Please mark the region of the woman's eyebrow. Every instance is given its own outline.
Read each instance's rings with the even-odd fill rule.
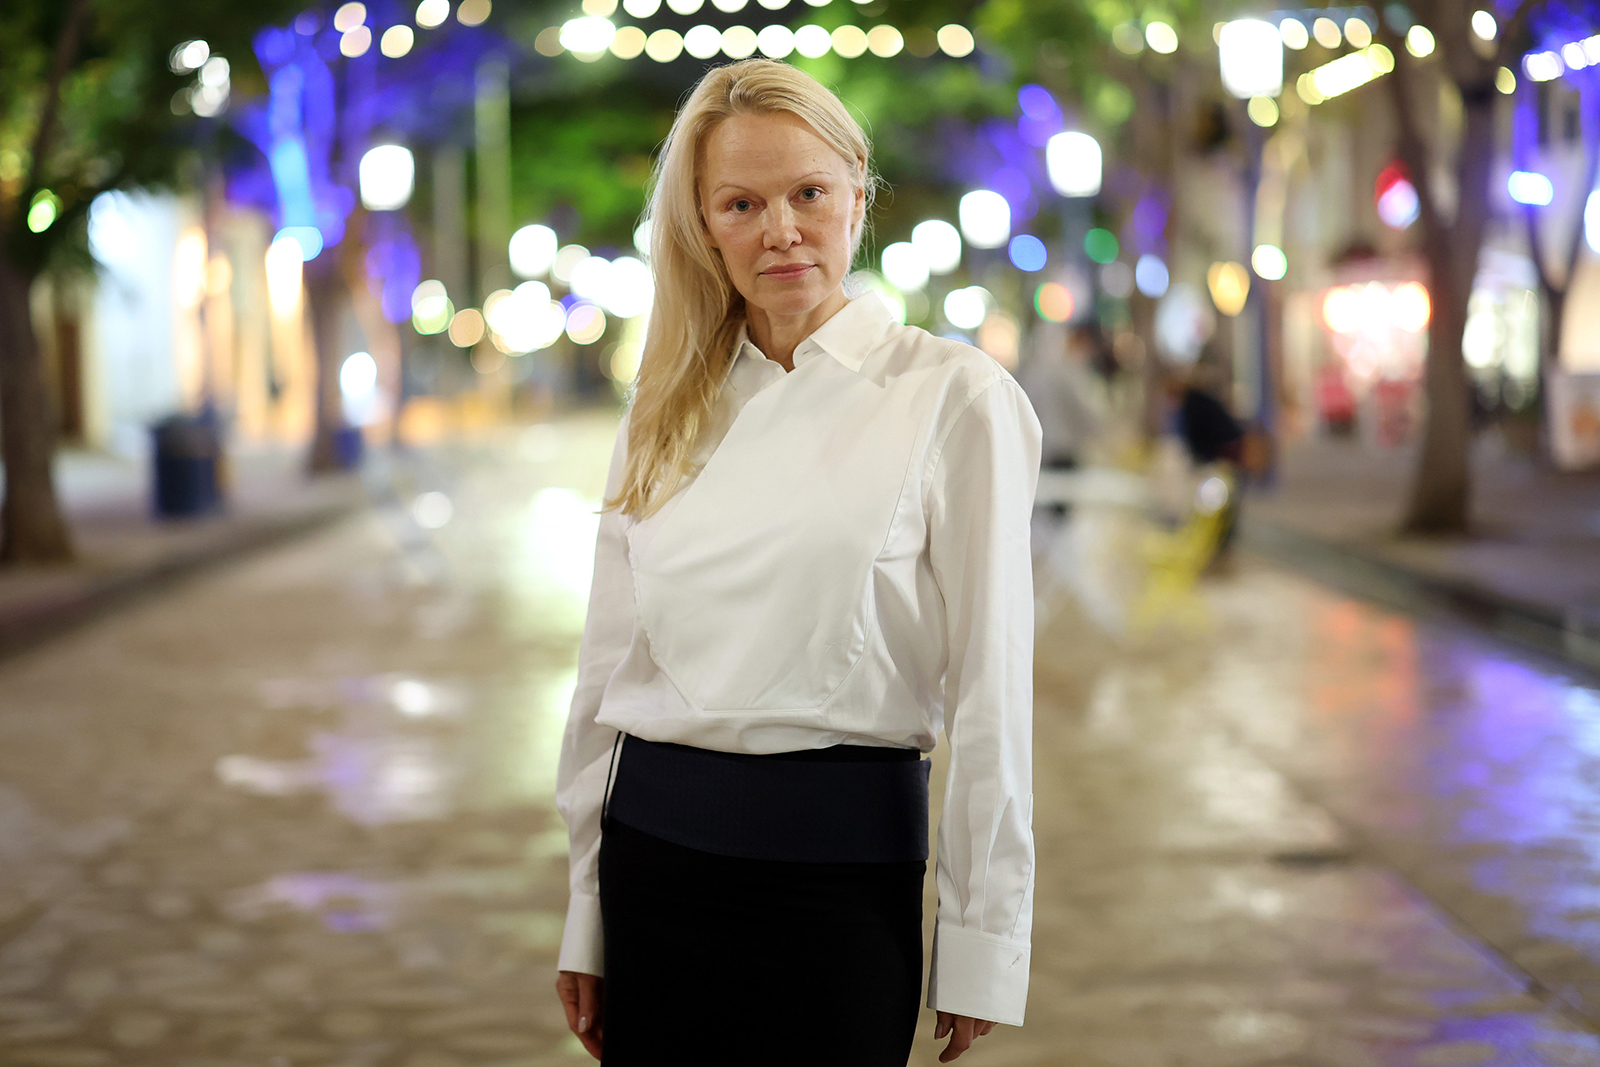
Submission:
[[[726,181],[721,183],[712,190],[710,196],[716,197],[730,191],[751,192],[750,188],[738,182]],[[816,170],[795,178],[790,184],[791,186],[810,181],[817,178],[830,176],[827,170]]]

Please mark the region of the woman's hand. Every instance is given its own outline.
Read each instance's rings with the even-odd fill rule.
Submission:
[[[569,971],[561,971],[555,984],[564,1009],[569,1027],[587,1050],[597,1060],[601,1059],[603,1026],[603,999],[604,979],[598,976]]]
[[[971,1017],[938,1011],[934,1037],[936,1041],[950,1034],[950,1042],[939,1057],[941,1063],[952,1062],[968,1049],[976,1038],[987,1035],[997,1024],[991,1021],[978,1020]]]

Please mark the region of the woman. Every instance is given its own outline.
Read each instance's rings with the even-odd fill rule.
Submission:
[[[590,1052],[610,1065],[905,1065],[911,1047],[921,982],[921,893],[927,855],[927,760],[942,726],[952,744],[936,871],[940,902],[928,996],[949,1062],[998,1022],[1021,1025],[1027,988],[1032,887],[1030,510],[1039,461],[1039,426],[1017,383],[980,351],[898,324],[875,294],[849,299],[842,286],[859,244],[874,185],[866,137],[834,94],[786,64],[754,59],[708,72],[680,113],[659,160],[650,209],[656,297],[634,398],[611,465],[579,672],[559,770],[558,804],[571,829],[571,896],[557,979],[569,1024]]]

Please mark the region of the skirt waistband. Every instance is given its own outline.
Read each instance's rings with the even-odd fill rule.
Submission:
[[[824,863],[925,861],[928,857],[928,786],[931,763],[914,750],[855,746],[757,756],[713,751],[675,744],[652,742],[629,735],[624,740],[606,815],[635,829],[688,848],[747,859]]]

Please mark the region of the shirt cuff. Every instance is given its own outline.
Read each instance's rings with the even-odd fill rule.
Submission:
[[[558,962],[558,970],[603,976],[603,935],[599,897],[595,895],[574,892],[570,899]]]
[[[928,994],[928,1007],[935,1010],[1016,1026],[1023,1025],[1029,980],[1031,944],[940,922],[935,928]]]

